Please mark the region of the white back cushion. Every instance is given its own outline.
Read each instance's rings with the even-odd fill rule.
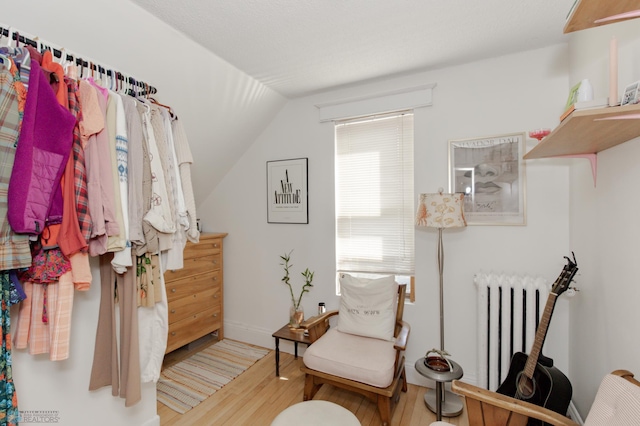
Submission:
[[[603,379],[597,393],[596,397],[585,422],[583,426],[607,426],[611,425],[622,426],[640,425],[640,387],[616,375],[608,374]]]
[[[393,276],[387,276],[375,279],[358,278],[344,273],[340,276],[341,297],[337,328],[340,332],[390,341],[394,340],[395,316],[395,310],[397,303],[397,294],[398,286]]]

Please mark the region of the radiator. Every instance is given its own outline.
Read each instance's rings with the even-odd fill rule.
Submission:
[[[533,344],[538,323],[544,310],[550,287],[549,283],[542,277],[523,276],[492,273],[477,273],[474,277],[474,282],[477,288],[478,342],[478,386],[495,391],[507,375],[512,355],[516,352],[529,352]]]

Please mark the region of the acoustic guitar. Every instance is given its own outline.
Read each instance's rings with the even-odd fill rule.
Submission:
[[[497,390],[498,393],[529,402],[556,412],[565,416],[572,396],[572,387],[568,378],[558,369],[548,362],[541,363],[541,351],[547,332],[549,324],[555,305],[557,297],[567,290],[578,270],[573,252],[573,260],[565,256],[567,263],[553,285],[546,304],[545,309],[538,327],[533,345],[529,355],[521,352],[515,353],[512,358],[508,374],[504,381]],[[533,419],[527,423],[531,426],[546,424]]]

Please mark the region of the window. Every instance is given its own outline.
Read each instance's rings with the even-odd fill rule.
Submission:
[[[396,275],[397,282],[408,283],[408,293],[413,295],[412,286],[414,271],[414,233],[413,112],[403,112],[388,115],[338,122],[335,128],[336,152],[336,239],[337,273],[346,272],[357,276],[372,277],[383,275]]]

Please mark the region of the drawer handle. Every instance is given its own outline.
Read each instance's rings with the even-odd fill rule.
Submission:
[[[213,277],[213,280],[216,281],[217,281],[217,276]]]
[[[214,248],[218,248],[218,244],[216,243],[214,243],[213,246]]]
[[[171,290],[172,293],[175,293],[176,291],[175,287],[174,289],[173,287]]]
[[[216,313],[214,313],[213,316],[215,318],[219,315]]]
[[[171,312],[173,314],[175,314],[176,310],[174,309],[172,309]]]
[[[171,335],[174,336],[176,335],[176,332],[171,332]]]
[[[216,294],[218,293],[214,294],[214,298],[218,298],[218,294]]]

